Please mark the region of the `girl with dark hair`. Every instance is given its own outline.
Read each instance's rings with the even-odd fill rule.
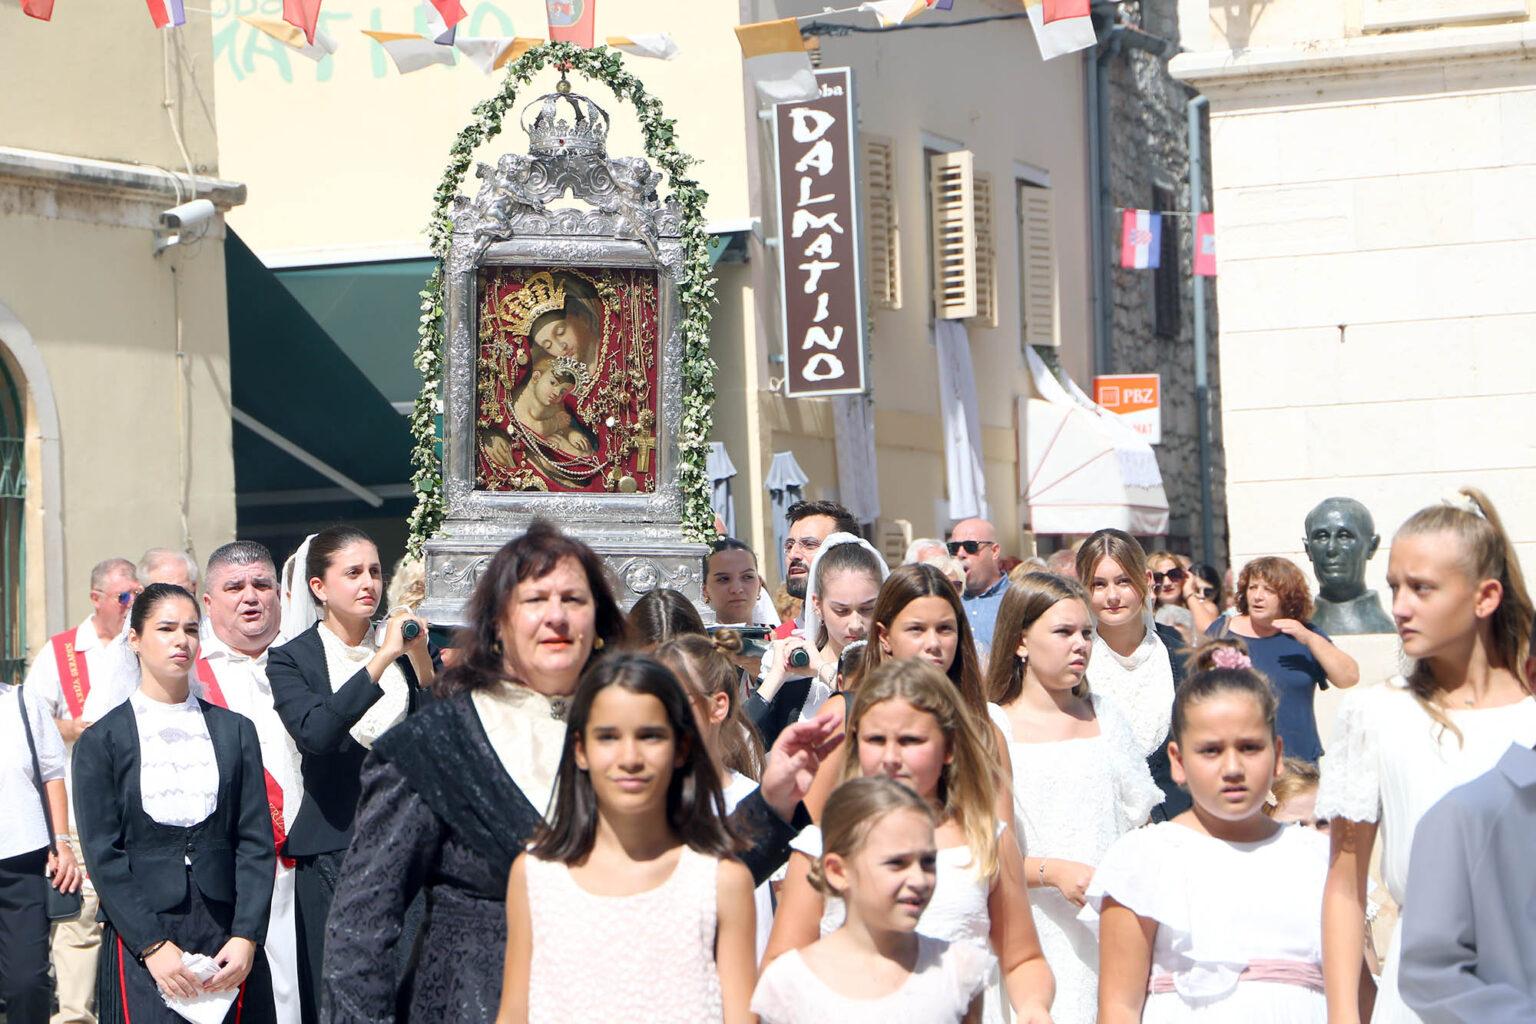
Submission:
[[[183,1017],[165,1001],[190,1002],[216,994],[226,1002],[225,1022],[273,1022],[275,1013],[267,959],[257,953],[265,938],[276,860],[258,737],[250,720],[193,696],[190,677],[199,651],[199,613],[192,595],[175,584],[151,584],[134,600],[127,641],[140,662],[140,685],[132,695],[82,734],[73,755],[77,823],[89,873],[96,886],[105,923],[96,1008],[102,1021],[179,1024]],[[201,958],[187,964],[183,953]]]
[[[1194,806],[1171,820],[1125,834],[1104,854],[1088,890],[1086,919],[1098,915],[1101,977],[1098,1021],[1102,1024],[1174,1024],[1178,1022],[1241,1021],[1256,1024],[1325,1024],[1329,1016],[1322,988],[1320,904],[1328,860],[1326,839],[1313,830],[1284,827],[1265,814],[1265,801],[1282,768],[1283,742],[1276,730],[1278,701],[1270,685],[1236,642],[1215,641],[1195,653],[1192,675],[1181,684],[1173,710],[1171,751],[1175,778],[1191,792]],[[1364,963],[1357,948],[1354,965],[1358,974]]]
[[[703,560],[703,596],[705,604],[713,608],[717,623],[733,625],[777,625],[777,615],[767,616],[762,614],[761,600],[763,585],[756,557],[750,546],[736,538],[724,537],[714,541]]]
[[[733,858],[737,842],[725,825],[719,778],[684,689],[666,667],[643,655],[618,655],[599,664],[584,677],[572,703],[551,818],[523,856],[513,863],[507,885],[507,941],[498,1024],[573,1020],[596,1021],[742,1022],[752,1019],[748,1007],[755,978],[753,884],[749,871]],[[591,945],[594,935],[623,944],[618,956],[593,958]]]
[[[993,723],[1003,732],[1012,755],[1014,809],[1037,931],[1058,985],[1051,1015],[1056,1024],[1093,1024],[1098,1003],[1097,946],[1091,928],[1076,918],[1096,865],[1109,846],[1124,833],[1145,823],[1162,796],[1148,772],[1145,753],[1113,699],[1090,691],[1087,676],[1094,641],[1088,596],[1076,581],[1051,574],[1030,573],[1008,590],[998,611],[988,682]]]
[[[602,560],[590,547],[539,519],[525,533],[504,545],[486,566],[465,609],[466,624],[457,637],[460,656],[439,681],[440,700],[379,740],[365,765],[356,832],[333,907],[325,981],[332,1021],[391,1020],[395,1015],[440,1024],[487,1024],[498,1012],[506,935],[505,897],[509,871],[549,809],[568,736],[567,722],[579,679],[626,640],[625,617],[611,593]],[[739,832],[755,844],[741,856],[761,882],[787,858],[789,839],[810,819],[796,809],[801,793],[795,775],[815,771],[832,727],[808,722],[768,757],[762,786],[731,816]],[[402,988],[376,965],[392,956],[401,940],[404,911],[423,890],[431,908],[414,959],[414,972]]]
[[[631,608],[628,617],[629,642],[638,650],[649,651],[680,636],[706,634],[706,629],[701,617],[691,601],[680,592],[667,588],[656,588],[642,595]]]
[[[299,957],[299,989],[304,1022],[318,1020],[326,923],[357,810],[363,762],[373,742],[423,704],[435,673],[424,622],[403,609],[392,614],[378,638],[373,621],[384,601],[382,570],[376,546],[364,532],[349,526],[333,526],[310,538],[303,574],[308,595],[320,614],[319,622],[267,654],[267,674],[276,711],[300,751],[304,796],[282,852],[295,862],[295,917]],[[405,640],[403,626],[413,620],[420,632],[413,640]]]
[[[1536,702],[1528,673],[1534,612],[1517,553],[1490,499],[1476,488],[1467,488],[1410,516],[1393,539],[1387,577],[1403,652],[1414,664],[1408,675],[1347,693],[1341,704],[1316,804],[1317,817],[1330,819],[1331,861],[1323,906],[1324,964],[1331,1021],[1355,1022],[1360,978],[1355,961],[1362,944],[1369,866],[1380,831],[1382,878],[1395,901],[1410,915],[1409,860],[1416,829],[1425,812],[1448,792],[1494,768],[1511,744],[1536,745]],[[1415,1024],[1421,1019],[1404,1002],[1397,986],[1401,923],[1388,953],[1372,1020],[1389,1024]]]

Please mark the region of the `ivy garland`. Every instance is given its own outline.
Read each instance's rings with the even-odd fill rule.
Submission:
[[[429,243],[438,263],[422,293],[418,344],[413,361],[424,382],[411,416],[413,477],[417,503],[409,518],[408,553],[421,556],[425,541],[439,530],[445,517],[445,493],[435,427],[444,345],[444,266],[452,239],[451,206],[478,147],[501,133],[504,115],[515,101],[519,87],[529,85],[535,73],[552,64],[564,71],[576,71],[607,86],[617,97],[633,104],[641,125],[647,157],[665,173],[671,197],[681,207],[684,274],[678,288],[684,344],[678,482],[684,496],[683,527],[686,538],[700,542],[714,537],[714,514],[709,501],[705,467],[714,398],[714,363],[709,352],[709,327],[715,296],[704,224],[707,193],[684,173],[695,161],[676,146],[674,120],[663,117],[660,100],[647,93],[641,81],[625,69],[619,52],[603,46],[588,49],[553,41],[534,48],[510,65],[499,94],[474,106],[472,122],[460,132],[452,148],[450,161],[434,194],[434,213],[428,228]]]

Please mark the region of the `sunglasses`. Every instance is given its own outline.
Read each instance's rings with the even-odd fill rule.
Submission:
[[[121,592],[117,596],[117,603],[122,606],[126,607],[132,604],[141,591],[137,591],[130,590]]]
[[[1201,588],[1200,593],[1203,598],[1210,601],[1215,601],[1217,597],[1217,590],[1208,587]]]
[[[962,541],[949,541],[946,546],[950,556],[957,556],[962,550],[968,554],[975,555],[984,546],[990,546],[994,542],[985,542],[973,540],[966,540]]]
[[[1165,572],[1153,572],[1153,581],[1155,586],[1161,586],[1165,579],[1169,582],[1176,584],[1182,584],[1187,576],[1186,572],[1180,568],[1174,568]]]

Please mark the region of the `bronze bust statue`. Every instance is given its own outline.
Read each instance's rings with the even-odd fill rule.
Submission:
[[[1383,609],[1376,592],[1365,587],[1365,567],[1378,549],[1380,543],[1370,511],[1356,499],[1332,496],[1319,504],[1306,516],[1304,546],[1319,584],[1312,621],[1324,631],[1334,635],[1396,632],[1393,620]]]

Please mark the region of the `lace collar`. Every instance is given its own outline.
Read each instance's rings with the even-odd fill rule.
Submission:
[[[1136,673],[1157,651],[1161,645],[1150,617],[1144,613],[1142,617],[1144,631],[1142,639],[1129,655],[1121,655],[1103,639],[1101,635],[1095,634],[1095,657],[1102,655],[1112,660],[1128,673]]]

